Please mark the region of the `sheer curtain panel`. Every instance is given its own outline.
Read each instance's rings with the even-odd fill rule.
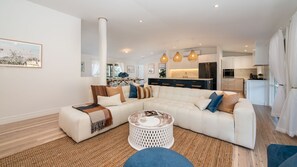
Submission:
[[[287,54],[288,58],[287,60],[289,79],[290,89],[285,101],[283,108],[281,112],[280,118],[276,128],[277,130],[287,134],[292,137],[297,135],[297,82],[297,11],[293,16],[291,20],[289,31],[288,44],[288,49],[287,47],[288,52]]]
[[[284,38],[283,34],[281,30],[278,31],[278,32],[274,34],[270,41],[269,48],[269,63],[272,74],[279,85],[276,93],[274,102],[272,106],[272,108],[271,115],[279,117],[286,97],[286,92],[285,88],[286,82],[285,72],[286,74],[285,65],[285,53],[284,42]]]

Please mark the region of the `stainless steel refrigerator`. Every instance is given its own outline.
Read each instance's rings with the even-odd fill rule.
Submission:
[[[213,62],[209,63],[199,63],[199,78],[213,78],[213,84],[212,88],[213,90],[217,90],[217,64],[216,62]]]

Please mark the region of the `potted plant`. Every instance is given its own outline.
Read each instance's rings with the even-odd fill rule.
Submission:
[[[166,76],[166,69],[160,69],[159,72],[159,77],[161,78],[165,78]]]

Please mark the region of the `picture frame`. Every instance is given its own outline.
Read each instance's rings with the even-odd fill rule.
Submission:
[[[127,73],[135,73],[135,66],[133,65],[127,65]]]
[[[154,74],[155,70],[155,65],[153,64],[149,64],[148,67],[148,73],[150,74]]]
[[[36,68],[41,68],[42,66],[42,49],[43,45],[41,44],[29,42],[20,41],[8,39],[0,38],[0,66],[7,67],[15,67]]]

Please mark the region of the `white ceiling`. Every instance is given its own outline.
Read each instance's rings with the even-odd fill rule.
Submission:
[[[97,23],[98,17],[106,17],[108,20],[108,56],[117,58],[138,57],[145,57],[155,55],[159,55],[166,50],[179,49],[201,46],[220,46],[223,50],[234,51],[242,51],[246,49],[251,53],[254,48],[254,42],[257,40],[266,40],[270,38],[276,30],[287,24],[290,18],[297,9],[297,0],[61,0],[29,0],[35,3],[69,14],[82,19],[82,52],[89,54],[97,54]],[[120,51],[124,48],[130,48],[132,51],[126,55]],[[217,2],[220,6],[218,9],[213,7]],[[138,20],[143,20],[142,24]],[[248,48],[243,47],[248,44]]]

